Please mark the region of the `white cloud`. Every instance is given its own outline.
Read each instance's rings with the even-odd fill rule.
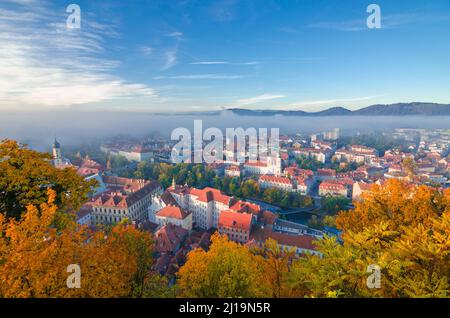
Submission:
[[[66,16],[57,11],[53,11],[42,2],[33,1],[33,6],[18,7],[14,10],[0,9],[0,100],[3,106],[16,108],[28,105],[36,105],[56,107],[84,104],[119,98],[135,96],[156,96],[155,90],[142,84],[130,83],[112,74],[120,62],[103,58],[102,55],[105,51],[104,42],[107,37],[113,37],[118,35],[114,26],[91,20],[87,13],[82,16],[81,29],[67,29],[65,23]],[[17,1],[13,2],[29,3],[29,1]]]
[[[399,27],[405,25],[416,23],[430,23],[448,21],[450,17],[444,14],[443,15],[429,14],[423,13],[419,14],[415,13],[397,13],[399,14],[383,15],[381,17],[382,25],[382,29],[390,29]],[[336,21],[323,21],[307,25],[308,28],[331,29],[341,31],[364,31],[369,30],[367,26],[366,17],[363,18],[350,20]]]
[[[263,94],[261,95],[249,98],[241,99],[237,100],[235,103],[236,106],[242,106],[254,104],[271,100],[284,98],[288,96],[283,95]]]
[[[179,39],[181,39],[183,35],[183,33],[182,32],[174,31],[176,32],[172,32],[168,34],[169,37],[173,37]]]
[[[177,64],[177,49],[172,49],[174,50],[170,50],[165,53],[165,63],[162,68],[164,70],[170,69],[171,68]]]
[[[341,105],[336,105],[339,103],[349,103],[363,101],[371,100],[379,97],[383,95],[375,95],[373,96],[368,96],[352,98],[335,99],[321,100],[311,101],[299,102],[293,103],[283,107],[283,108],[287,109],[291,109],[309,107],[313,106],[314,107],[327,106],[331,105],[338,106],[343,106]]]

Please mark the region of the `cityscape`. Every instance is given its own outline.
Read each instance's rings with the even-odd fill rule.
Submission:
[[[354,7],[323,0],[323,8],[314,2],[252,1],[182,1],[123,4],[118,2],[66,4],[61,2],[8,0],[0,4],[0,252],[0,298],[114,298],[177,299],[175,312],[205,315],[247,313],[275,313],[270,299],[343,298],[450,298],[450,148],[449,41],[442,41],[450,29],[433,37],[428,33],[448,27],[450,8],[445,0],[426,5],[419,1],[409,1],[410,10],[403,10],[401,2],[388,1],[372,4],[361,1]],[[419,48],[406,53],[414,42],[427,39],[435,54]],[[238,299],[219,307],[209,306],[208,299]],[[379,45],[379,58],[365,49],[372,44]],[[367,79],[360,68],[365,64],[373,76]],[[341,21],[328,21],[331,9]],[[289,42],[302,38],[307,47]],[[296,18],[306,19],[303,24],[293,25]],[[205,303],[188,303],[200,297]],[[423,9],[424,18],[415,17]]]

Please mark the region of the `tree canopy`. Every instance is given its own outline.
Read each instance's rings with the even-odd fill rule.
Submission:
[[[0,297],[138,297],[149,293],[148,288],[155,276],[151,274],[152,256],[152,240],[149,234],[137,230],[133,227],[125,224],[116,226],[108,232],[99,231],[91,232],[87,227],[74,224],[59,230],[52,226],[58,207],[54,204],[56,197],[56,191],[48,189],[48,202],[37,207],[29,205],[26,211],[21,219],[7,218],[0,213]],[[80,288],[68,288],[66,281],[69,276],[68,267],[72,264],[78,265],[80,269]]]
[[[0,143],[0,213],[4,213],[9,217],[13,217],[18,218],[25,211],[27,206],[31,204],[37,206],[47,201],[47,190],[50,188],[55,191],[54,203],[60,211],[71,210],[77,210],[87,199],[88,194],[91,190],[91,186],[95,186],[95,181],[90,182],[86,182],[83,177],[79,176],[74,169],[69,168],[65,169],[58,169],[51,165],[49,154],[41,153],[30,149],[23,145],[11,140],[5,140]]]

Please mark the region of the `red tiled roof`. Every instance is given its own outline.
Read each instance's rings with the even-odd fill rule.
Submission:
[[[163,208],[156,213],[156,216],[170,218],[172,218],[181,220],[186,218],[189,214],[183,209],[177,206],[170,206],[170,205]]]
[[[188,231],[178,226],[169,223],[160,228],[155,234],[155,250],[158,252],[173,252],[178,245],[187,237]]]
[[[225,205],[229,205],[231,197],[228,196],[223,193],[220,190],[213,188],[208,187],[203,189],[202,190],[194,188],[190,188],[189,193],[190,194],[198,197],[197,199],[200,201],[204,202],[208,202],[213,201],[219,202]]]
[[[96,206],[117,207],[125,208],[134,204],[154,191],[160,185],[156,182],[145,181],[140,179],[133,179],[105,176],[103,179],[106,184],[108,191],[97,196],[92,199],[92,204]]]
[[[327,190],[337,190],[342,191],[346,190],[345,186],[343,184],[334,182],[324,181],[319,186],[320,189]]]
[[[218,224],[219,222],[219,228],[222,227],[238,229],[241,229],[246,231],[250,231],[251,227],[252,219],[252,214],[233,212],[235,211],[226,210],[222,211],[219,217]]]
[[[260,167],[267,167],[267,164],[268,163],[259,161],[255,162],[247,162],[249,161],[245,162],[246,167],[247,166]]]
[[[261,210],[261,207],[257,204],[246,202],[240,200],[238,201],[230,207],[230,210],[243,213],[242,212],[254,214],[258,214]]]
[[[312,237],[307,235],[293,235],[277,232],[271,232],[269,236],[271,238],[278,242],[278,244],[289,246],[306,249],[311,250],[316,250],[316,248],[312,241],[316,240]]]
[[[268,175],[264,175],[260,177],[259,180],[263,182],[269,182],[285,184],[292,184],[291,180],[289,178],[285,177],[272,176]]]
[[[311,170],[307,169],[301,169],[295,166],[291,166],[284,169],[284,173],[287,174],[289,174],[291,176],[301,176],[299,175],[306,176],[313,176],[314,174],[315,173]]]

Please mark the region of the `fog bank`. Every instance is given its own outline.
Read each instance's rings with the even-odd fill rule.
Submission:
[[[210,127],[217,127],[225,131],[225,128],[249,127],[262,128],[279,128],[281,133],[294,133],[298,132],[311,133],[337,128],[341,128],[343,134],[350,134],[356,132],[367,132],[398,128],[441,128],[450,129],[450,117],[437,117],[433,116],[425,117],[414,116],[402,117],[386,117],[382,116],[362,117],[351,116],[323,117],[298,117],[274,116],[270,117],[240,116],[228,112],[224,112],[219,115],[166,115],[145,113],[105,112],[49,112],[29,113],[21,112],[9,113],[0,113],[0,138],[14,139],[28,144],[34,148],[42,150],[47,149],[55,136],[65,145],[75,146],[79,144],[92,142],[119,135],[127,135],[137,137],[142,137],[154,133],[169,137],[172,130],[178,127],[184,127],[192,129],[194,120],[203,120],[203,129]]]

